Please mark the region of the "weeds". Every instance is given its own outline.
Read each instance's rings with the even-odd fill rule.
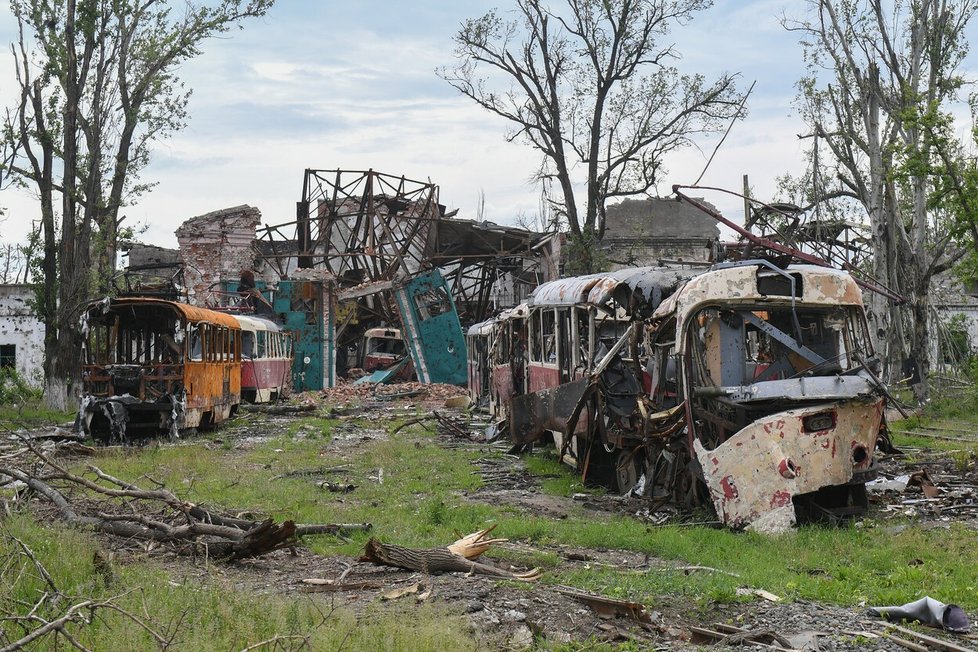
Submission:
[[[271,596],[244,591],[215,574],[201,580],[197,575],[182,578],[151,562],[118,564],[117,580],[106,587],[92,560],[98,544],[94,537],[78,532],[47,528],[20,514],[6,521],[5,532],[24,540],[47,570],[64,598],[54,603],[64,610],[75,596],[107,601],[139,618],[166,639],[175,650],[240,649],[276,637],[306,642],[307,649],[386,650],[401,651],[455,649],[473,649],[477,646],[470,636],[461,616],[444,607],[428,606],[417,609],[408,617],[398,609],[374,609],[362,620],[347,610],[333,608],[323,601],[287,595]],[[160,649],[160,643],[141,626],[117,611],[102,610],[89,626],[72,625],[71,634],[86,649]],[[22,604],[34,604],[41,593],[52,589],[28,566],[10,562],[16,551],[9,535],[0,537],[0,557],[9,561],[0,566],[0,579],[6,589],[0,593],[0,608],[5,613],[16,613]],[[43,639],[34,643],[31,649],[64,649],[64,640]],[[0,628],[0,642],[4,635],[16,639],[17,632]],[[36,614],[50,618],[61,612]]]
[[[44,406],[41,389],[34,387],[12,368],[0,368],[0,428],[26,428],[60,424],[72,421],[75,415],[50,409]]]
[[[655,527],[634,518],[585,510],[575,503],[563,503],[566,518],[539,516],[518,505],[477,499],[483,482],[472,462],[486,454],[483,450],[439,448],[425,432],[403,431],[397,437],[337,446],[338,421],[310,417],[266,440],[233,448],[202,441],[102,451],[98,465],[109,474],[134,480],[143,476],[165,485],[190,501],[235,512],[247,509],[281,520],[289,518],[302,522],[371,522],[372,533],[355,533],[347,540],[316,536],[303,541],[314,553],[357,555],[369,536],[408,547],[440,546],[462,534],[496,524],[495,534],[526,545],[495,548],[488,554],[513,563],[544,568],[544,583],[558,583],[647,604],[675,595],[699,604],[744,600],[735,593],[741,585],[766,589],[787,600],[804,599],[850,606],[862,603],[901,604],[926,594],[978,610],[978,588],[973,571],[978,564],[973,532],[955,524],[938,534],[915,527],[897,528],[869,519],[856,528],[805,527],[780,539],[701,526]],[[232,588],[216,575],[205,581],[181,580],[151,563],[124,563],[114,593],[142,587],[129,605],[147,610],[158,624],[179,623],[178,649],[237,649],[276,634],[311,636],[311,649],[451,649],[476,647],[456,613],[424,608],[402,621],[396,607],[379,608],[358,622],[351,613],[338,610],[323,625],[322,603],[289,596],[259,596]],[[91,566],[96,540],[83,534],[42,527],[19,515],[15,525],[50,565],[66,592],[103,596],[108,589]],[[548,495],[565,496],[580,491],[579,479],[544,452],[523,457],[527,470],[543,480]],[[115,649],[119,640],[133,640],[132,649],[151,644],[135,626],[107,617],[82,639],[93,649]],[[626,551],[631,563],[570,565],[556,551],[557,545],[607,551]],[[16,599],[26,601],[40,589],[34,582],[8,575]],[[353,493],[330,493],[317,484],[325,480],[357,486]],[[971,452],[953,454],[957,467],[974,464]],[[342,426],[355,432],[357,425],[346,420]],[[683,570],[687,566],[703,566],[713,570]]]

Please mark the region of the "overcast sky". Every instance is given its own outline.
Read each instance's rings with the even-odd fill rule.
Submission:
[[[351,2],[280,0],[264,18],[248,22],[245,29],[205,43],[203,55],[183,67],[181,77],[192,90],[189,127],[157,147],[142,180],[159,183],[150,194],[122,211],[133,221],[148,225],[142,241],[175,248],[174,230],[187,218],[241,203],[259,207],[266,225],[293,220],[305,169],[369,169],[439,184],[441,204],[459,209],[459,217],[474,218],[481,190],[486,197],[486,219],[512,225],[520,214],[535,215],[540,192],[528,180],[539,159],[531,147],[505,141],[506,122],[479,109],[434,74],[434,68],[453,63],[451,38],[462,21],[498,6],[503,12],[511,6],[506,2],[440,0]],[[683,57],[677,64],[685,72],[701,72],[711,79],[724,71],[741,73],[744,89],[756,80],[747,119],[736,124],[700,184],[740,190],[745,173],[758,197],[771,198],[778,174],[803,171],[801,134],[805,129],[793,112],[794,85],[804,68],[796,35],[785,32],[778,21],[781,14],[802,11],[802,2],[783,0],[716,0],[717,4],[671,35]],[[658,191],[668,195],[673,183],[690,184],[700,175],[716,141],[668,157],[668,173]],[[7,191],[0,193],[0,205],[8,208],[8,218],[0,224],[0,241],[22,241],[34,213],[29,200]],[[0,98],[7,100],[12,89],[12,59],[6,47],[0,54]],[[6,2],[0,8],[0,42],[10,43],[15,31]],[[743,205],[735,198],[708,197],[726,213],[739,220]]]

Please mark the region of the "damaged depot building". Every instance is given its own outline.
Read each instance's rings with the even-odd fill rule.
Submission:
[[[170,430],[214,424],[232,415],[241,396],[259,400],[336,386],[344,376],[371,385],[407,379],[468,386],[471,402],[492,415],[492,436],[509,439],[516,450],[546,441],[589,482],[687,507],[709,505],[729,526],[780,530],[801,519],[842,519],[866,510],[865,482],[875,476],[874,451],[886,438],[884,402],[858,280],[815,259],[786,260],[774,242],[726,248],[720,244],[717,209],[692,198],[627,202],[609,211],[608,241],[623,257],[610,272],[561,279],[561,236],[462,220],[438,202],[438,186],[374,172],[307,170],[295,220],[262,227],[259,210],[243,205],[192,218],[178,228],[179,252],[134,246],[119,299],[89,315],[107,327],[141,310],[169,330],[187,365],[150,374],[93,359],[86,371],[88,423],[137,423],[115,416],[120,388],[131,389],[126,414],[146,413]],[[181,378],[198,358],[225,365],[224,382],[196,381],[198,396],[188,396]],[[166,318],[162,306],[144,302],[178,300],[228,317],[226,334],[197,324],[225,322],[178,307]],[[150,358],[167,353],[161,343],[148,341],[135,347]],[[234,350],[238,338],[248,346],[239,360]],[[288,333],[288,343],[273,344],[276,332]],[[109,425],[109,438],[125,435]]]

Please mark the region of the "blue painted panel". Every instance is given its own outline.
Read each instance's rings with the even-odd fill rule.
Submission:
[[[270,290],[263,281],[257,281],[256,286],[270,303],[279,319],[294,338],[293,387],[296,391],[320,390],[324,388],[324,382],[330,386],[335,383],[334,364],[335,349],[332,345],[332,321],[328,330],[323,316],[332,317],[332,310],[325,314],[323,305],[324,291],[323,285],[320,281],[297,280],[282,280],[277,283],[277,290]],[[238,282],[226,281],[222,285],[227,292],[234,292]]]
[[[401,282],[393,291],[401,318],[402,334],[413,359],[418,378],[421,382],[465,385],[467,381],[467,367],[465,339],[450,292],[439,271],[434,269]]]

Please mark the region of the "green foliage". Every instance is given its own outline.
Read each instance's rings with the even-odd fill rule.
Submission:
[[[566,257],[564,264],[564,276],[574,276],[598,272],[607,270],[610,264],[607,254],[598,247],[597,234],[591,230],[585,230],[579,235],[572,233],[568,235]]]
[[[11,405],[20,405],[26,402],[39,399],[41,396],[41,391],[33,387],[12,367],[4,367],[0,369],[0,405],[4,406]]]
[[[968,364],[968,368],[973,368],[974,364],[968,362],[972,360],[972,347],[968,331],[968,321],[964,314],[959,313],[952,316],[944,325],[939,342],[940,346],[940,359],[946,363],[956,365]]]
[[[538,449],[533,453],[523,457],[524,464],[529,472],[541,479],[541,490],[548,495],[568,497],[576,493],[587,493],[599,490],[584,487],[580,476],[568,466],[558,461],[553,451],[548,449]]]
[[[74,413],[64,412],[47,408],[43,403],[42,391],[28,384],[25,379],[10,368],[0,369],[0,429],[7,428],[13,429],[48,426],[58,424],[65,424],[74,420]]]

